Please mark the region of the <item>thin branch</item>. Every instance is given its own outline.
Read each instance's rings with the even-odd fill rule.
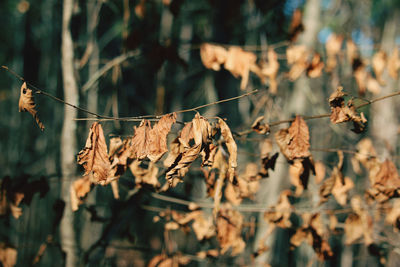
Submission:
[[[120,64],[124,61],[132,57],[138,56],[140,54],[139,51],[131,51],[129,52],[121,55],[113,59],[106,64],[101,68],[93,75],[90,78],[82,87],[82,91],[85,92],[91,88],[99,78],[115,66]]]

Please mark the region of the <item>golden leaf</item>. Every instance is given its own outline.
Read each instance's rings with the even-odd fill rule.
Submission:
[[[19,112],[28,112],[35,118],[36,122],[41,130],[43,131],[45,127],[44,127],[43,123],[39,120],[39,118],[35,109],[35,104],[31,89],[27,88],[27,86],[26,82],[24,82],[20,89],[19,108]]]
[[[0,262],[1,262],[3,267],[12,267],[16,265],[17,261],[17,250],[14,248],[3,243],[0,243]]]
[[[150,121],[146,120],[142,120],[139,126],[134,128],[135,132],[131,142],[131,150],[132,158],[143,160],[148,155],[148,151],[149,133],[151,129]]]
[[[226,49],[221,46],[205,43],[201,45],[200,50],[200,54],[202,62],[206,68],[211,69],[215,71],[219,71],[221,67],[220,66],[225,63],[227,56],[228,53]]]
[[[248,83],[249,78],[249,74],[251,67],[255,65],[257,58],[255,54],[251,52],[246,52],[241,47],[231,46],[228,50],[227,57],[224,65],[225,69],[229,71],[236,77],[240,77],[242,78],[241,82],[240,87],[243,91],[245,89]]]
[[[88,176],[79,179],[73,182],[70,187],[70,196],[72,212],[78,210],[78,206],[82,204],[88,193],[90,192],[91,188],[91,183]]]
[[[379,52],[375,53],[372,59],[372,66],[376,77],[379,84],[383,86],[386,84],[382,77],[382,75],[386,66],[387,58],[387,56],[385,52],[383,51],[377,51]]]
[[[242,252],[245,247],[245,243],[242,238],[241,234],[243,223],[243,216],[240,212],[233,210],[229,204],[224,204],[219,211],[218,214],[216,223],[217,227],[217,238],[219,242],[221,249],[221,254],[224,254],[228,249],[232,247],[232,256],[236,255]]]
[[[89,180],[93,183],[105,185],[112,181],[110,179],[111,164],[108,156],[107,147],[104,136],[103,129],[99,123],[95,122],[91,126],[85,147],[81,150],[78,154],[77,160],[79,164],[83,166],[85,170],[84,176],[89,175]]]

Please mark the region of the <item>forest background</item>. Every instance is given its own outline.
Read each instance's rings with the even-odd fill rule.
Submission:
[[[397,1],[313,0],[264,1],[260,0],[163,0],[15,1],[0,1],[0,64],[4,66],[0,73],[0,150],[1,181],[0,204],[0,259],[2,266],[53,266],[58,263],[68,266],[170,266],[174,265],[201,266],[361,266],[398,266],[400,247],[398,235],[399,208],[397,187],[398,141],[398,98],[394,96],[372,103],[368,101],[398,92],[398,58],[400,5]],[[217,117],[224,119],[237,145],[237,164],[234,175],[255,183],[256,190],[245,195],[236,187],[237,199],[230,198],[227,187],[236,185],[235,180],[227,177],[219,195],[207,195],[216,184],[206,185],[200,160],[195,161],[177,186],[161,193],[166,170],[161,161],[158,165],[160,187],[142,185],[128,169],[118,180],[118,200],[110,186],[93,185],[75,213],[71,210],[70,186],[86,172],[77,162],[78,152],[83,149],[94,118],[100,119],[108,147],[112,137],[130,138],[141,122],[143,115],[161,115],[193,108],[242,95],[246,96],[195,110],[211,122],[218,122]],[[272,170],[266,170],[269,177],[260,178],[259,171],[265,165],[262,144],[271,144],[267,159],[282,149],[274,139],[280,128],[290,127],[296,115],[306,116],[312,160],[324,166],[326,173],[319,182],[312,173],[304,191],[303,169],[296,177],[297,159],[280,153]],[[341,86],[346,94],[345,102],[354,101],[368,121],[366,129],[358,133],[351,131],[351,125],[334,123],[331,100],[342,99],[337,90]],[[234,233],[232,239],[224,240],[217,232],[199,241],[192,222],[183,222],[181,217],[193,211],[200,211],[221,234],[218,217],[234,225],[226,234]],[[23,81],[33,90],[37,114],[45,128],[43,132],[29,113],[20,113],[18,107]],[[345,187],[348,176],[353,185],[339,194],[346,199],[340,200],[330,191],[323,190],[339,171]],[[179,114],[168,136],[168,145],[177,137],[184,123],[191,122],[196,112],[190,110]],[[387,166],[391,174],[385,174],[396,187],[374,188],[371,157],[381,174]],[[226,58],[232,45],[252,53],[249,58],[237,49],[243,70],[228,66]],[[223,50],[223,59],[214,58],[209,66],[200,51],[205,51],[204,43],[212,43]],[[221,138],[215,139],[227,162],[232,155],[220,122]],[[307,52],[294,52],[306,58],[290,62],[287,50],[294,45],[304,45]],[[346,226],[355,221],[355,227],[371,234],[349,238]],[[263,122],[252,130],[253,122],[261,116],[272,129],[267,131]],[[380,72],[373,58],[382,58],[384,66]],[[365,122],[360,114],[349,116],[348,120]],[[310,61],[316,51],[324,65]],[[372,140],[373,148],[365,149],[365,140]],[[371,196],[371,187],[385,197]],[[250,168],[256,168],[256,175],[246,176]],[[368,152],[368,159],[360,159],[361,151]],[[229,216],[242,218],[239,222],[230,222]],[[352,58],[349,52],[352,44],[356,47]],[[150,163],[146,159],[141,166],[146,169]],[[104,117],[129,118],[124,120],[108,119]],[[152,116],[153,125],[160,118]],[[357,160],[363,167],[357,169]],[[363,208],[357,208],[358,200]]]

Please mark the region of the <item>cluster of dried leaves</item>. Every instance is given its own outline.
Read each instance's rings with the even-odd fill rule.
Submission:
[[[257,56],[253,52],[245,51],[242,48],[234,46],[226,47],[219,45],[203,43],[200,50],[201,59],[205,67],[216,71],[220,71],[222,65],[236,77],[242,77],[240,88],[244,90],[248,84],[250,71],[260,78],[262,83],[269,82],[269,89],[272,94],[276,94],[278,86],[277,79],[280,65],[278,61],[278,56],[272,48],[268,49],[267,62],[262,59],[257,60]],[[377,51],[373,56],[370,63],[374,73],[369,72],[367,67],[368,63],[359,56],[357,45],[351,40],[346,40],[346,51],[347,59],[353,70],[353,75],[358,87],[358,91],[360,95],[364,95],[367,90],[375,95],[380,93],[381,87],[385,85],[382,75],[386,69],[393,79],[397,79],[400,62],[399,53],[396,47],[389,57],[383,50]],[[323,62],[320,54],[315,52],[310,52],[307,46],[290,44],[286,50],[286,59],[290,69],[286,75],[290,81],[295,81],[304,73],[311,78],[316,78],[321,76],[324,69],[328,73],[332,72],[337,66],[344,40],[342,36],[332,33],[325,44],[326,54],[326,64]],[[290,36],[295,39],[302,28],[300,12],[295,12],[292,23]]]

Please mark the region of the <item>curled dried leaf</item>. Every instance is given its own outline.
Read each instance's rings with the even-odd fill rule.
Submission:
[[[216,224],[217,226],[217,238],[219,242],[221,249],[221,254],[224,254],[228,249],[232,247],[232,256],[236,255],[242,252],[245,247],[245,243],[242,238],[241,234],[243,223],[243,215],[237,211],[233,210],[229,204],[224,204],[221,208],[218,213]]]
[[[108,156],[107,147],[104,136],[103,129],[99,123],[95,122],[91,126],[85,147],[79,152],[77,158],[78,164],[82,165],[85,170],[84,176],[89,175],[89,178],[92,183],[105,185],[111,182],[110,176],[111,168],[111,164]]]
[[[90,192],[91,188],[91,183],[88,177],[84,177],[80,178],[72,183],[70,187],[70,196],[72,212],[78,210],[79,205],[81,205],[89,192]]]
[[[40,129],[43,131],[45,127],[44,127],[43,123],[39,120],[39,118],[37,114],[37,110],[35,108],[36,105],[32,94],[32,90],[28,88],[26,82],[24,82],[20,89],[19,108],[19,112],[29,112],[34,118]]]
[[[307,68],[307,76],[311,78],[316,78],[321,76],[322,75],[322,71],[324,67],[324,64],[319,53],[314,53],[313,57]]]
[[[143,168],[145,167],[141,166],[141,162],[137,160],[134,160],[129,166],[130,169],[132,173],[135,178],[135,183],[137,187],[141,187],[143,185],[149,185],[154,187],[155,188],[159,188],[160,184],[157,179],[158,169],[155,164],[156,163],[150,162],[147,167],[148,168]]]
[[[280,193],[280,194],[278,202],[275,206],[271,207],[274,211],[266,211],[264,214],[264,220],[268,222],[270,224],[275,225],[282,228],[286,228],[291,227],[291,223],[290,218],[292,211],[293,208],[289,199],[289,198],[292,194],[293,193],[289,190],[285,190]]]
[[[270,128],[268,124],[261,123],[263,122],[264,116],[259,116],[254,122],[251,127],[253,131],[254,131],[260,134],[268,134],[270,132]]]
[[[221,119],[219,119],[218,122],[219,127],[221,130],[221,134],[224,139],[225,142],[228,149],[229,154],[229,158],[228,162],[229,166],[228,171],[229,179],[232,183],[235,172],[237,165],[237,147],[236,143],[233,138],[231,131],[228,125]]]

